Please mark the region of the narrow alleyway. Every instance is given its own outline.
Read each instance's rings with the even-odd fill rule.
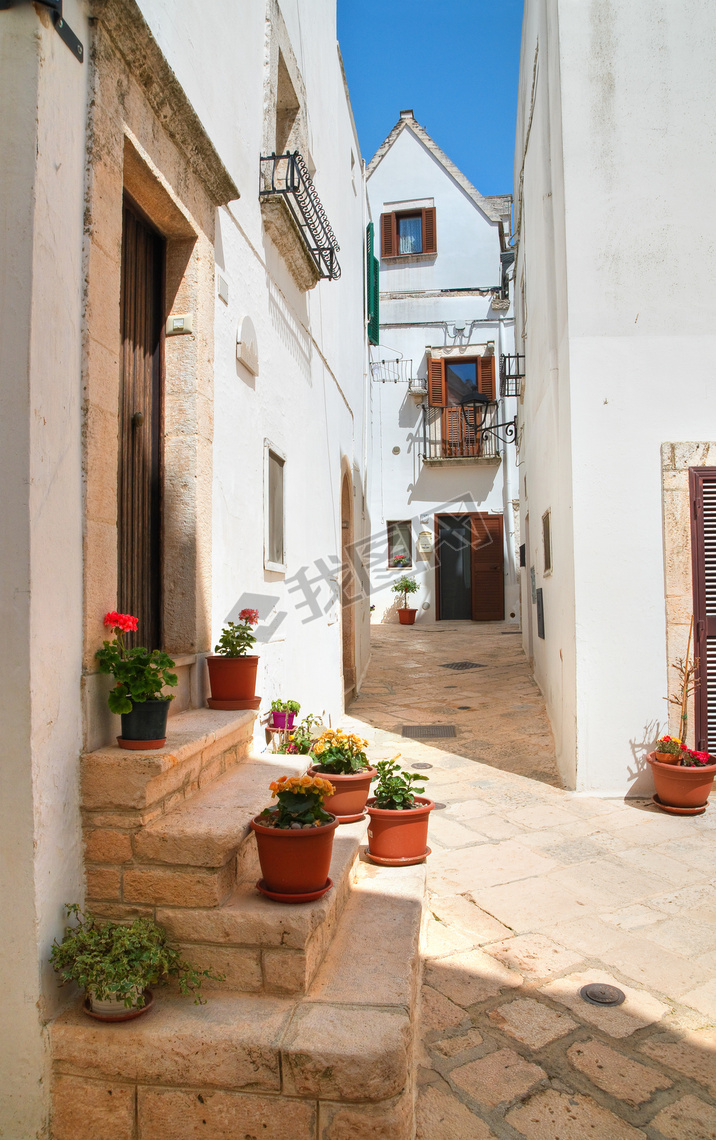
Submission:
[[[428,868],[429,905],[424,940],[418,1059],[418,1140],[642,1140],[715,1140],[716,1128],[716,897],[711,866],[716,854],[716,812],[696,817],[667,816],[645,801],[610,801],[580,797],[559,788],[545,713],[516,636],[488,627],[447,626],[430,631],[389,626],[375,628],[371,671],[348,718],[374,743],[371,756],[402,754],[405,765],[430,764],[427,792],[443,806],[432,814]],[[425,743],[401,737],[402,724],[456,724],[457,737]],[[620,987],[627,999],[615,1008],[587,1004],[579,990],[590,981]],[[461,660],[486,666],[480,670],[454,671],[440,667]]]

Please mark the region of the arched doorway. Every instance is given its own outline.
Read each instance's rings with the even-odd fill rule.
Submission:
[[[346,471],[343,476],[341,494],[342,562],[341,585],[342,651],[344,692],[344,698],[346,707],[356,694],[355,643],[355,622],[353,552],[353,488],[350,474]]]

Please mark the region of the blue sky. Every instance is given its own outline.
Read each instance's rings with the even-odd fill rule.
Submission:
[[[482,194],[511,193],[517,87],[523,0],[338,0],[338,32],[363,156],[367,162],[396,123],[401,109],[413,108],[415,117]]]

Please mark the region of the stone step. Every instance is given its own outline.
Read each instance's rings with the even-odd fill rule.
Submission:
[[[78,1002],[49,1025],[53,1067],[52,1140],[77,1140],[77,1121],[91,1121],[93,1134],[105,1140],[167,1140],[183,1140],[200,1135],[207,1140],[234,1140],[238,1136],[292,1137],[296,1140],[364,1140],[381,1137],[408,1140],[414,1135],[412,1074],[413,1020],[419,976],[419,936],[425,889],[425,867],[387,869],[361,863],[333,943],[308,994],[299,998],[231,993],[210,994],[204,1007],[157,988],[154,1009],[139,1019],[116,1025],[95,1023],[83,1015]]]

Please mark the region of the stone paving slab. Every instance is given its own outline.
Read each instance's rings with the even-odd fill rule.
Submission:
[[[502,636],[499,626],[441,622],[431,629],[379,626],[367,681],[372,695],[357,698],[347,719],[387,756],[401,752],[405,766],[421,761],[433,764],[425,791],[447,806],[432,817],[428,866],[429,911],[423,942],[424,969],[419,1018],[417,1139],[427,1140],[716,1140],[716,887],[710,883],[716,843],[716,811],[689,818],[664,815],[648,800],[602,800],[560,789],[547,718],[516,638]],[[410,710],[411,723],[456,723],[457,737],[429,744],[401,738],[402,710]],[[626,992],[625,1004],[612,1009],[587,1005],[578,993],[586,981],[604,980]],[[449,660],[476,660],[489,668],[454,675],[439,666]],[[401,668],[408,646],[413,669]]]

